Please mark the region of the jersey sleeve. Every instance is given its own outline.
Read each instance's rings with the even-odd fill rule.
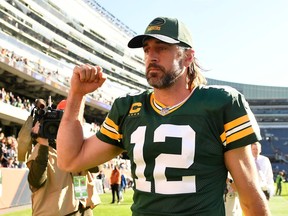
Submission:
[[[115,100],[112,106],[110,111],[104,121],[96,135],[99,139],[105,142],[119,147],[124,149],[124,147],[122,143],[122,138],[123,136],[121,132],[121,125],[128,113],[130,108],[130,103],[129,101],[130,97],[122,97],[124,98],[119,98]]]
[[[230,88],[227,94],[229,99],[224,110],[224,130],[221,135],[221,139],[224,146],[226,150],[232,149],[251,144],[257,141],[261,140],[260,130],[254,115],[251,110],[248,103],[245,98],[243,94],[239,93],[236,89]]]

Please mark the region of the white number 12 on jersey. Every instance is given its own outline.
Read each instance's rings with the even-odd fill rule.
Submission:
[[[155,192],[162,194],[171,194],[192,193],[196,192],[195,176],[183,176],[181,181],[168,181],[165,175],[165,171],[167,167],[174,168],[188,168],[194,163],[195,149],[195,132],[190,126],[186,125],[185,126],[168,124],[163,124],[156,129],[154,133],[154,142],[165,142],[166,137],[173,137],[182,138],[182,143],[181,141],[182,149],[181,154],[160,154],[155,160],[155,167],[153,173],[153,177],[155,181]],[[143,150],[145,139],[146,126],[140,126],[132,133],[131,138],[131,143],[135,144],[133,152],[134,158],[134,162],[136,165],[135,176],[136,174],[135,185],[136,189],[147,192],[151,192],[151,182],[147,181],[144,173],[146,165],[143,155]]]

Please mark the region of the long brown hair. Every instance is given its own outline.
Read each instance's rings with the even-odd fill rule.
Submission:
[[[191,89],[190,90],[200,85],[205,85],[207,84],[207,80],[201,72],[205,70],[200,66],[198,61],[196,57],[194,55],[192,63],[190,65],[187,69],[187,89]]]
[[[186,84],[186,89],[192,90],[194,88],[200,85],[205,85],[207,84],[207,80],[202,73],[202,71],[207,71],[201,67],[199,63],[197,58],[195,57],[194,52],[192,48],[182,47],[183,46],[178,46],[182,52],[182,53],[185,57],[185,51],[189,51],[188,50],[193,52],[192,61],[190,65],[189,65],[187,69]]]

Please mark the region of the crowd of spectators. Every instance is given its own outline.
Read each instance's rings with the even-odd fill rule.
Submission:
[[[0,167],[15,168],[21,168],[25,167],[25,164],[17,160],[17,151],[18,143],[16,137],[12,135],[13,136],[6,136],[4,132],[3,133],[2,128],[0,128],[0,158],[1,164],[0,162]]]
[[[22,163],[17,160],[17,151],[18,143],[15,134],[11,135],[6,135],[2,130],[0,127],[0,167],[17,168],[21,168],[26,166]],[[31,112],[33,106],[29,99],[23,98],[19,96],[15,96],[12,92],[8,92],[4,89],[6,88],[1,88],[0,93],[0,102],[4,103],[23,109],[28,110],[26,111]]]
[[[27,68],[29,70],[37,72],[42,75],[49,79],[53,80],[57,82],[60,82],[65,85],[69,87],[69,83],[70,77],[68,76],[61,76],[59,73],[58,68],[52,69],[48,68],[48,66],[44,65],[41,60],[41,59],[36,60],[36,56],[35,55],[35,59],[30,59],[27,57],[22,56],[11,50],[2,47],[1,50],[1,57],[8,57],[9,59],[9,64],[19,69]]]
[[[5,57],[9,58],[9,63],[12,67],[13,66],[19,70],[23,70],[25,68],[31,71],[34,71],[42,75],[47,79],[52,81],[57,82],[69,88],[70,86],[70,76],[72,73],[72,68],[70,72],[71,73],[64,73],[67,75],[63,75],[63,73],[59,73],[60,68],[59,70],[56,66],[54,70],[50,68],[41,61],[41,59],[36,60],[36,55],[34,60],[23,56],[19,55],[15,52],[0,46],[1,50],[0,58],[4,58]],[[96,91],[95,92],[90,94],[91,97],[106,104],[111,105],[114,99],[114,97],[110,95],[110,93],[113,89],[112,83],[111,81],[107,81],[107,83],[109,83],[107,87],[107,92],[104,86],[105,90],[101,89]]]
[[[17,160],[17,150],[18,144],[16,136],[16,134],[8,135],[6,135],[2,129],[1,127],[0,130],[0,167],[16,168],[20,168],[25,167],[25,164]],[[13,92],[9,92],[5,90],[6,89],[2,87],[0,90],[0,103],[5,103],[19,108],[20,109],[27,110],[27,112],[31,112],[34,105],[33,104],[29,99],[14,95]]]
[[[0,91],[0,102],[1,102],[12,105],[13,106],[18,107],[22,109],[26,110],[31,113],[33,106],[29,99],[24,97],[16,96],[11,92],[6,91],[5,88],[2,87]]]

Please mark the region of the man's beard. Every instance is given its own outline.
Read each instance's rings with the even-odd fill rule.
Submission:
[[[147,81],[149,84],[151,86],[158,89],[164,89],[172,86],[183,73],[183,65],[181,60],[177,65],[175,65],[172,69],[168,71],[163,67],[157,64],[153,63],[149,64],[148,68],[146,70],[146,77]],[[159,70],[162,72],[159,76],[159,72],[156,73],[152,72],[148,72],[151,67]]]

